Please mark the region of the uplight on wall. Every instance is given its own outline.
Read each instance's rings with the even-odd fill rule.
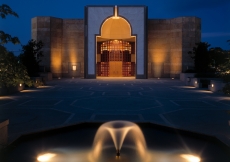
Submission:
[[[211,84],[211,87],[214,87],[214,84]]]
[[[19,84],[20,88],[22,85],[23,84]]]
[[[197,81],[195,81],[195,84],[197,84]]]
[[[76,65],[73,65],[72,68],[73,71],[76,71],[77,69]]]

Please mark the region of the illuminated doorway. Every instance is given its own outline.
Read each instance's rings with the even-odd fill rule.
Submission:
[[[84,42],[84,77],[88,79],[94,79],[98,77],[111,77],[115,76],[126,77],[133,76],[137,79],[146,79],[147,77],[147,35],[147,8],[144,6],[105,6],[107,7],[99,6],[88,6],[84,9],[86,14],[84,24],[86,29],[84,33],[85,38]],[[108,44],[108,41],[115,43],[115,40],[120,41],[124,44],[129,42],[133,48],[131,49],[132,53],[128,55],[134,60],[124,61],[123,59],[125,51],[118,50],[110,51],[102,51],[101,46],[103,43]],[[100,60],[103,55],[107,55],[107,59],[111,55],[115,55],[115,57],[122,54],[122,60],[118,61],[106,61]]]
[[[117,15],[117,8],[115,5],[115,11],[114,16],[111,17],[105,20],[101,27],[101,35],[97,36],[97,40],[96,67],[97,76],[110,77],[128,77],[135,76],[135,36],[131,36],[131,27],[127,20]]]
[[[130,42],[122,40],[108,40],[110,41],[98,42],[97,45],[97,50],[98,48],[97,57],[97,76],[108,77],[128,77],[135,76],[135,42]]]

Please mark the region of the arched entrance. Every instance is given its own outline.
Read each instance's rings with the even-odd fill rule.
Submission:
[[[103,69],[106,65],[100,67],[99,64],[107,64],[101,59],[103,53],[102,44],[108,44],[112,41],[110,45],[106,48],[115,48],[115,41],[119,41],[121,47],[120,51],[123,59],[125,51],[121,51],[125,48],[123,45],[129,43],[131,46],[131,53],[128,55],[131,56],[131,61],[122,61],[116,64],[115,61],[110,60],[110,67],[108,62],[106,67],[110,68],[111,73],[107,69],[108,75],[102,74],[106,77],[110,77],[116,75],[118,75],[122,77],[132,75],[139,79],[146,79],[147,77],[147,23],[147,6],[87,6],[85,7],[84,34],[84,78],[90,79],[94,79],[102,76],[101,71],[99,68]],[[126,65],[122,62],[129,62],[126,64],[132,64],[131,65],[131,72],[129,65],[127,65],[125,69],[129,69],[130,75],[123,75],[124,72],[123,67]],[[118,57],[119,53],[119,49],[114,51],[106,52],[110,54]],[[120,66],[122,70],[112,73],[113,69],[117,69]],[[114,67],[112,64],[114,61]]]
[[[96,37],[97,43],[96,62],[97,66],[96,67],[97,77],[130,77],[135,76],[136,59],[135,54],[135,36],[131,36],[131,28],[129,23],[123,18],[116,15],[116,9],[115,11],[115,15],[105,20],[101,28],[101,35]]]

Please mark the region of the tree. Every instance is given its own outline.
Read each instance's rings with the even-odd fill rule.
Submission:
[[[41,62],[40,57],[44,56],[43,55],[43,51],[41,50],[43,46],[43,45],[42,41],[37,42],[33,39],[29,41],[27,45],[23,45],[22,48],[22,52],[19,56],[19,59],[22,64],[27,68],[28,73],[30,77],[34,77],[39,76],[39,63]]]
[[[197,46],[193,47],[193,51],[189,51],[188,53],[194,61],[195,71],[198,73],[205,73],[209,72],[210,68],[211,60],[209,56],[209,54],[208,47],[211,45],[205,42],[199,42],[201,43],[196,43],[196,45]]]
[[[20,42],[18,38],[17,37],[13,37],[9,34],[5,33],[4,31],[0,30],[0,45],[3,45],[9,42],[12,42],[14,44],[19,44]],[[0,7],[0,17],[4,19],[5,19],[7,15],[11,15],[17,17],[19,17],[17,13],[12,10],[8,5],[4,4],[3,3]]]
[[[211,66],[214,67],[217,72],[223,71],[222,66],[223,68],[224,63],[225,65],[228,60],[228,52],[224,50],[219,47],[214,47],[216,48],[210,48],[209,51],[209,56],[211,63],[210,67]]]
[[[20,43],[19,39],[16,37],[11,37],[11,35],[7,34],[3,31],[0,30],[0,87],[19,86],[17,85],[22,84],[24,83],[31,87],[32,83],[25,67],[25,66],[18,62],[18,58],[11,52],[7,51],[7,50],[3,45],[9,42],[11,42],[14,44]],[[0,17],[4,19],[8,15],[12,15],[18,17],[17,13],[16,13],[8,6],[4,4],[0,6]]]
[[[2,46],[0,46],[0,87],[18,86],[20,84],[25,84],[31,87],[32,83],[29,76],[28,75],[25,66],[18,62],[18,60],[16,56],[14,56],[14,54],[10,52],[8,52],[6,48]]]

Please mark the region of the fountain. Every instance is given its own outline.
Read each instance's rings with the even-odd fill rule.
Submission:
[[[103,124],[99,123],[84,123],[62,128],[23,136],[10,145],[3,154],[5,154],[3,158],[0,157],[0,161],[4,161],[15,162],[19,161],[30,162],[216,162],[214,161],[228,162],[230,158],[229,149],[222,145],[217,141],[213,140],[210,136],[206,136],[189,132],[185,132],[171,128],[152,124],[150,123],[141,123],[137,124],[127,121],[111,121]],[[215,150],[215,154],[213,154],[213,150]]]
[[[112,139],[114,146],[116,150],[116,157],[119,158],[121,154],[120,152],[122,148],[125,138],[126,140],[126,144],[125,148],[127,147],[132,148],[137,156],[135,156],[136,161],[142,161],[144,162],[149,157],[145,154],[147,153],[147,149],[145,139],[143,134],[140,128],[134,123],[126,121],[111,121],[101,125],[96,134],[94,140],[92,151],[91,161],[108,161],[101,157],[105,157],[103,151],[104,148],[111,148],[111,139]]]

